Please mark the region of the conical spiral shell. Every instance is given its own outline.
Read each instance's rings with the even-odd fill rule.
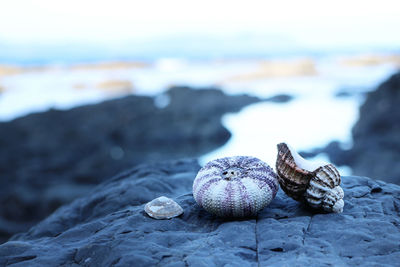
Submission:
[[[193,195],[197,203],[207,211],[220,217],[239,217],[254,216],[262,209],[272,201],[276,194],[279,187],[277,176],[269,165],[256,158],[244,156],[237,156],[218,159],[208,162],[198,173],[194,181],[193,188]]]
[[[332,164],[320,165],[312,165],[304,159],[299,156],[296,152],[289,148],[287,144],[281,142],[278,146],[278,153],[276,165],[276,168],[280,185],[284,192],[289,196],[298,201],[304,201],[310,206],[318,209],[320,208],[328,212],[343,212],[344,200],[343,202],[344,193],[340,185],[341,180],[340,175],[336,168]]]

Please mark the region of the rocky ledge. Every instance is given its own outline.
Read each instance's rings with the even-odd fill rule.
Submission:
[[[345,192],[345,205],[344,212],[340,214],[317,214],[288,197],[280,190],[276,198],[257,217],[240,220],[225,220],[214,217],[197,206],[191,194],[191,185],[200,166],[195,161],[181,160],[147,165],[141,165],[100,184],[88,194],[60,208],[46,219],[25,233],[16,235],[8,242],[0,246],[0,266],[197,266],[359,266],[390,266],[400,261],[400,187],[364,177],[343,177],[343,188]],[[145,203],[162,195],[173,198],[184,208],[184,215],[168,220],[155,220],[146,215],[143,210]]]
[[[259,98],[246,95],[227,95],[215,88],[192,89],[187,87],[173,87],[164,94],[155,98],[146,96],[130,96],[93,105],[82,106],[69,110],[55,110],[29,115],[0,125],[0,243],[4,242],[13,234],[27,230],[52,212],[58,207],[86,194],[96,185],[120,171],[144,162],[174,159],[186,157],[198,157],[221,146],[229,139],[231,134],[221,123],[221,116],[228,112],[237,112],[244,106],[260,101]],[[280,99],[269,99],[274,102]]]

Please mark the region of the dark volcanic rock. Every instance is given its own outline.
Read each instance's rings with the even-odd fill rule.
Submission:
[[[0,242],[5,240],[11,234],[27,230],[31,226],[49,214],[62,204],[69,202],[79,196],[86,194],[94,185],[119,172],[138,163],[185,157],[198,157],[224,144],[230,138],[230,133],[221,125],[220,118],[225,112],[237,112],[244,106],[260,100],[246,95],[228,96],[216,89],[192,90],[186,87],[174,87],[164,94],[166,108],[155,107],[153,98],[144,96],[131,96],[94,105],[80,107],[65,111],[55,110],[26,116],[7,123],[0,123]]]
[[[352,92],[350,92],[345,90],[341,90],[343,91],[337,91],[339,92],[335,93],[335,97],[341,98],[345,98],[350,97],[353,95]]]
[[[269,98],[266,98],[265,101],[273,102],[278,103],[286,103],[292,100],[293,100],[294,97],[290,95],[286,94],[279,94],[274,96],[273,96]]]
[[[98,186],[86,196],[60,208],[49,217],[25,233],[14,236],[12,240],[0,246],[0,266],[11,264],[16,266],[282,266],[396,266],[400,260],[400,187],[363,177],[343,177],[343,188],[345,192],[345,205],[344,212],[340,214],[317,214],[286,196],[280,190],[276,198],[257,217],[240,220],[223,220],[212,216],[197,206],[190,192],[192,184],[199,167],[195,161],[177,161],[150,165],[141,165]],[[174,199],[184,208],[184,214],[170,220],[155,220],[144,214],[143,207],[146,202],[163,194]]]
[[[388,182],[400,184],[400,84],[400,71],[373,91],[367,94],[366,100],[360,109],[360,115],[359,119],[352,129],[353,143],[353,147],[349,150],[344,150],[340,147],[340,143],[336,141],[332,142],[326,148],[318,148],[310,152],[302,152],[301,154],[306,157],[315,155],[321,153],[325,153],[329,155],[331,161],[337,165],[346,165],[351,167],[355,175],[367,176],[373,178],[378,178]]]
[[[311,151],[304,151],[300,152],[300,155],[306,158],[314,157],[318,155],[319,154],[323,153],[327,154],[332,162],[339,166],[346,165],[353,160],[350,152],[341,148],[341,143],[337,141],[334,141],[330,143],[325,147],[321,148],[316,148]]]
[[[356,175],[366,175],[370,177],[379,178],[389,182],[400,183],[400,87],[400,72],[391,77],[391,78],[379,86],[377,90],[369,93],[365,102],[360,109],[360,118],[353,128],[352,133],[354,141],[354,145],[351,151],[352,158],[353,160],[349,162]]]

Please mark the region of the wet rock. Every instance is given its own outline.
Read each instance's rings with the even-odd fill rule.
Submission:
[[[354,145],[350,152],[353,159],[349,161],[349,165],[353,168],[354,173],[358,175],[363,175],[384,180],[388,182],[396,183],[400,183],[400,147],[400,72],[391,77],[377,88],[377,90],[370,92],[367,96],[365,103],[361,106],[359,119],[352,130]]]
[[[353,145],[352,149],[343,149],[338,141],[331,142],[326,148],[318,148],[312,151],[300,153],[304,156],[314,156],[320,153],[325,153],[329,155],[330,161],[339,166],[345,165],[351,167],[355,175],[367,176],[372,178],[381,179],[387,182],[400,184],[400,143],[400,72],[399,72],[380,85],[375,91],[368,93],[365,102],[360,108],[360,114],[359,119],[352,129]]]
[[[0,243],[5,241],[12,234],[24,231],[48,215],[60,206],[88,193],[95,185],[125,169],[140,163],[187,157],[198,157],[215,149],[224,144],[230,137],[230,133],[221,124],[221,116],[228,112],[236,112],[246,105],[257,102],[258,98],[245,95],[229,96],[214,88],[192,90],[187,87],[174,87],[165,93],[169,103],[161,108],[155,106],[153,98],[144,96],[129,96],[93,105],[89,105],[63,111],[59,110],[52,110],[42,113],[32,114],[0,125]]]
[[[304,151],[300,152],[300,155],[306,158],[311,158],[316,156],[319,154],[324,153],[328,155],[331,162],[333,162],[335,165],[340,166],[346,165],[353,160],[352,157],[351,152],[350,154],[348,150],[343,149],[341,143],[337,141],[331,141],[326,147],[320,148],[316,148],[310,151]]]
[[[343,177],[342,183],[345,194],[345,208],[342,214],[318,214],[288,197],[280,190],[270,205],[259,213],[258,217],[238,220],[225,220],[212,216],[196,204],[191,193],[192,183],[200,166],[194,161],[185,160],[138,166],[109,180],[102,183],[85,196],[59,209],[43,221],[25,233],[14,236],[12,240],[0,246],[0,266],[11,264],[18,266],[152,266],[156,265],[163,266],[282,266],[282,263],[289,266],[390,266],[400,261],[400,186],[366,178],[353,176]],[[163,195],[176,199],[185,211],[183,215],[170,220],[153,220],[143,210],[144,204],[159,195]]]
[[[342,98],[346,98],[350,97],[354,95],[355,94],[349,91],[343,90],[341,91],[339,91],[335,93],[335,97]]]
[[[265,99],[265,101],[273,102],[278,103],[286,103],[292,101],[294,97],[290,95],[286,94],[280,94],[273,96],[269,98]]]

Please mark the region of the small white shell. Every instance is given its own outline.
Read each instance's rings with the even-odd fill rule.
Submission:
[[[147,203],[144,208],[145,212],[151,217],[155,219],[170,219],[177,216],[182,215],[183,211],[182,207],[179,205],[173,200],[164,196],[161,196]]]
[[[322,209],[328,212],[334,212],[339,213],[343,211],[344,203],[344,193],[340,185],[341,180],[340,175],[336,168],[331,164],[316,165],[310,163],[301,157],[294,150],[289,148],[287,144],[283,143],[278,144],[278,153],[276,165],[277,172],[280,185],[287,195],[298,201],[303,201],[313,208]],[[308,169],[310,166],[315,168],[314,170]]]

